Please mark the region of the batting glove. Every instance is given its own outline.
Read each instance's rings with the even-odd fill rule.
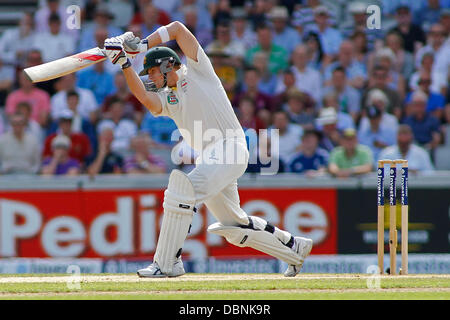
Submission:
[[[125,53],[123,46],[123,39],[122,39],[118,37],[112,37],[114,38],[109,38],[105,40],[104,45],[105,52],[107,57],[110,59],[113,64],[117,64],[121,66],[128,62],[128,59]]]
[[[133,58],[138,54],[147,52],[148,48],[147,45],[147,41],[146,39],[142,40],[141,41],[139,37],[133,36],[135,35],[131,32],[126,32],[123,36],[124,41],[123,42],[123,46],[126,53],[128,57]]]

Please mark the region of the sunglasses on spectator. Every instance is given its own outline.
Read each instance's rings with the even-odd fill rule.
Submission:
[[[431,83],[431,80],[427,79],[422,79],[417,83],[422,84],[427,84]]]

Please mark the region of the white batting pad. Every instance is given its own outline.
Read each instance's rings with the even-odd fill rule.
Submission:
[[[241,247],[250,247],[265,253],[292,265],[298,265],[302,259],[301,257],[290,248],[285,245],[272,233],[267,231],[233,226],[225,226],[218,222],[208,226],[208,232],[220,235],[226,238],[227,241],[234,245]]]
[[[163,207],[164,207],[164,214],[154,259],[158,264],[163,273],[168,274],[172,272],[173,266],[176,260],[181,254],[182,247],[187,236],[193,217],[195,201],[195,193],[192,184],[187,176],[182,172],[178,170],[173,170],[170,175],[168,187],[165,192]]]

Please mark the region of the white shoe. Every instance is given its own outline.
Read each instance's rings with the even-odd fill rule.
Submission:
[[[146,268],[137,271],[137,275],[140,277],[156,278],[171,277],[177,277],[182,275],[186,273],[185,272],[181,258],[178,258],[173,267],[172,272],[168,274],[162,273],[157,263],[158,262],[154,262]]]
[[[301,256],[301,263],[297,265],[289,265],[284,274],[285,277],[295,277],[300,271],[303,265],[304,259],[308,256],[311,251],[313,245],[313,241],[311,239],[300,237],[294,237],[294,245],[292,249],[296,252]]]

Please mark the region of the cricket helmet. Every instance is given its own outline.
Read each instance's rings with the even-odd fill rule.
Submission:
[[[139,74],[139,76],[143,76],[147,75],[149,69],[155,66],[160,66],[161,71],[164,75],[172,70],[173,65],[180,65],[181,61],[179,57],[174,50],[170,48],[162,46],[158,46],[160,47],[155,47],[150,49],[146,54],[143,63],[143,70]],[[167,65],[172,62],[171,66]]]

